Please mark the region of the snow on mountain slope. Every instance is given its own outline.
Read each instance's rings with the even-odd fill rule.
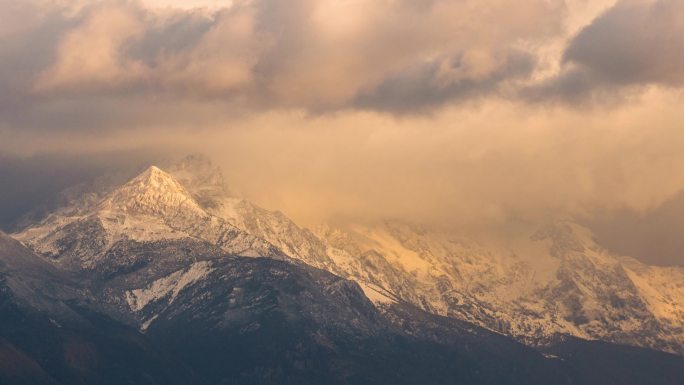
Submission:
[[[497,329],[497,319],[491,306],[500,297],[514,295],[510,292],[496,291],[505,286],[508,290],[513,285],[517,285],[515,294],[523,296],[534,276],[520,267],[524,263],[514,257],[504,258],[490,252],[475,243],[462,239],[454,239],[394,222],[387,222],[381,226],[372,229],[356,226],[351,233],[338,229],[333,230],[325,226],[318,229],[318,234],[328,241],[330,253],[349,276],[382,287],[403,299],[419,305],[425,309],[439,314],[486,323],[490,328]]]
[[[337,273],[336,266],[326,253],[326,247],[310,230],[301,228],[279,211],[268,211],[244,199],[235,196],[224,184],[220,169],[216,168],[206,157],[194,155],[186,158],[177,164],[169,167],[169,173],[188,189],[197,202],[202,202],[203,206],[209,213],[226,221],[232,225],[258,238],[269,242],[291,258],[304,262],[312,266],[328,270]]]
[[[579,226],[563,222],[559,222],[537,233],[534,239],[548,239],[552,241],[550,255],[559,259],[561,263],[556,273],[556,277],[539,290],[536,299],[544,304],[543,309],[545,313],[555,315],[554,324],[559,326],[577,336],[590,339],[600,339],[626,344],[647,346],[663,350],[682,352],[683,340],[681,334],[672,329],[649,310],[641,293],[630,278],[628,270],[618,257],[612,255],[597,245],[589,231]]]
[[[314,232],[301,228],[281,213],[268,211],[225,192],[219,170],[206,159],[194,157],[183,162],[176,172],[194,196],[203,198],[212,213],[227,220],[244,231],[266,240],[292,258],[359,282],[375,303],[382,303],[397,298],[414,304],[430,312],[470,321],[534,344],[547,342],[558,332],[585,338],[606,340],[681,352],[684,345],[681,329],[684,324],[679,309],[684,309],[684,297],[681,293],[682,270],[647,267],[635,261],[628,267],[620,258],[611,255],[596,244],[589,230],[568,222],[553,223],[510,249],[479,244],[471,240],[435,233],[393,221],[371,227],[358,225],[335,229],[323,225]]]
[[[647,266],[633,260],[625,259],[624,264],[626,268],[626,272],[645,301],[650,312],[660,319],[667,320],[672,323],[681,325],[684,324],[684,268],[680,267],[667,267]]]
[[[634,261],[631,268],[601,248],[588,230],[569,222],[557,222],[545,227],[515,249],[496,248],[466,239],[432,232],[397,222],[388,222],[372,227],[356,225],[336,230],[324,225],[314,232],[301,228],[281,213],[268,211],[225,192],[219,170],[203,158],[190,158],[183,163],[179,177],[193,194],[207,203],[208,210],[239,228],[276,246],[292,258],[359,282],[376,304],[395,298],[412,303],[430,312],[470,321],[517,338],[531,344],[545,343],[558,333],[682,352],[684,345],[681,329],[684,325],[682,318],[662,316],[658,309],[684,309],[684,298],[676,285],[666,286],[659,282],[681,282],[684,278],[680,269],[667,270],[667,278],[658,278],[658,274],[666,274],[664,270],[644,266]],[[639,277],[637,266],[649,270]]]
[[[145,171],[115,191],[99,204],[101,210],[114,210],[126,213],[147,215],[168,218],[172,215],[184,215],[178,219],[194,221],[200,220],[207,216],[205,212],[192,198],[182,185],[166,173],[155,166],[151,166]]]
[[[42,255],[56,260],[57,264],[70,269],[94,269],[117,243],[123,241],[151,242],[161,240],[188,238],[200,239],[216,245],[230,253],[248,256],[281,256],[277,249],[267,242],[238,229],[225,220],[210,214],[199,205],[185,188],[168,174],[153,165],[129,182],[107,194],[88,212],[65,208],[49,216],[40,223],[14,235],[18,239]],[[62,213],[79,213],[71,216]]]
[[[345,270],[348,277],[363,282],[371,282],[404,300],[414,303],[429,311],[469,321],[512,336],[531,344],[545,344],[558,333],[680,352],[684,343],[681,332],[682,320],[662,318],[652,307],[680,309],[684,306],[684,296],[680,295],[681,286],[675,283],[667,289],[650,287],[664,281],[653,274],[666,274],[661,269],[646,267],[633,260],[631,268],[598,246],[589,231],[572,223],[557,222],[536,233],[528,242],[544,248],[547,252],[532,259],[518,256],[521,250],[510,250],[505,254],[467,240],[454,239],[401,224],[387,222],[379,228],[367,229],[356,226],[350,235],[342,230],[323,229],[319,234],[329,240],[330,252]],[[680,269],[667,269],[668,282],[681,282],[684,277]],[[636,266],[645,269],[640,282],[636,279]]]
[[[102,259],[110,255],[127,255],[130,241],[146,244],[144,251],[158,246],[155,242],[200,240],[234,254],[272,256],[310,265],[358,282],[368,297],[379,306],[405,301],[430,312],[472,322],[534,345],[547,343],[558,333],[684,353],[684,269],[645,266],[637,261],[612,255],[598,245],[588,230],[571,223],[560,221],[549,225],[512,247],[498,247],[390,221],[374,226],[357,225],[335,228],[325,225],[313,231],[300,227],[280,212],[263,209],[229,191],[218,169],[205,158],[194,156],[168,168],[169,174],[154,166],[119,188],[111,189],[86,211],[75,207],[61,209],[42,222],[14,236],[58,264],[87,269],[107,263]],[[148,291],[162,293],[148,280],[127,288],[134,307],[147,305]],[[183,270],[177,268],[153,279],[162,287],[171,287]],[[114,266],[131,266],[124,261]]]
[[[212,269],[207,261],[193,263],[190,267],[175,272],[165,277],[156,280],[144,288],[130,290],[126,292],[126,300],[131,309],[135,311],[139,311],[145,308],[148,304],[168,297],[168,303],[171,304],[182,290],[187,286],[205,277]]]

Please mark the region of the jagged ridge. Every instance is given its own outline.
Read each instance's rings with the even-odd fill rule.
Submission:
[[[187,238],[202,240],[228,251],[245,255],[286,257],[356,281],[380,307],[402,299],[430,312],[470,321],[534,345],[547,343],[558,333],[650,347],[668,351],[684,352],[684,273],[682,269],[649,267],[635,261],[611,255],[597,245],[587,230],[568,222],[558,222],[537,233],[529,242],[532,247],[544,250],[538,261],[531,260],[524,250],[491,250],[472,241],[440,235],[395,222],[388,222],[381,226],[338,229],[323,226],[315,232],[300,227],[281,213],[268,211],[228,192],[218,169],[202,157],[191,157],[165,172],[154,166],[102,199],[94,212],[74,217],[55,215],[15,236],[39,252],[62,260],[71,257],[80,261],[79,266],[91,268],[121,241],[154,242]]]

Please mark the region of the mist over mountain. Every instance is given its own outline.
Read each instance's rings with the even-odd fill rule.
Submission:
[[[0,384],[401,384],[680,385],[684,376],[684,148],[683,112],[684,62],[684,3],[680,0],[391,0],[76,0],[0,0]]]
[[[515,384],[641,383],[646,378],[658,384],[675,384],[684,372],[682,325],[684,321],[684,269],[647,266],[633,259],[613,255],[600,247],[587,229],[564,220],[542,226],[515,249],[504,249],[395,221],[374,225],[321,225],[312,230],[300,226],[280,212],[266,210],[239,196],[225,185],[221,171],[207,157],[191,155],[163,170],[153,165],[123,183],[107,178],[69,195],[56,210],[2,240],[2,272],[8,325],[3,332],[4,354],[18,364],[17,369],[0,371],[3,376],[19,383],[62,383],[66,381],[139,382],[143,373],[157,383],[172,375],[177,383],[320,383],[418,383],[429,377],[432,383]],[[58,353],[64,349],[87,349],[100,359],[91,362]],[[100,368],[101,364],[127,366],[115,376]],[[584,361],[596,353],[606,362],[600,369]],[[53,342],[36,344],[34,333],[47,333]],[[651,373],[648,362],[666,365],[667,369]],[[137,366],[125,363],[137,356]]]

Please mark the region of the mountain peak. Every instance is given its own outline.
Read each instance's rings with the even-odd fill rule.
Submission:
[[[201,207],[196,203],[189,192],[172,176],[158,167],[153,165],[121,187],[112,192],[108,198],[103,201],[102,208],[117,209],[128,212],[136,212],[146,214],[162,214],[174,210],[184,209],[192,211],[201,216],[205,214]]]
[[[158,190],[166,192],[185,192],[184,188],[173,176],[153,164],[144,171],[124,185],[122,188],[129,187],[136,187],[140,189],[151,190]]]
[[[175,179],[171,175],[167,173],[155,165],[150,165],[146,170],[141,173],[136,177],[131,180],[133,181],[137,180],[142,181],[147,180],[151,181],[157,179],[155,180],[166,179]]]
[[[155,165],[151,165],[146,171],[146,172],[153,173],[163,173],[163,171]]]

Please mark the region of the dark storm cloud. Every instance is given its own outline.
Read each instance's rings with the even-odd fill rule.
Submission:
[[[360,94],[355,103],[358,107],[392,112],[396,114],[415,113],[456,101],[469,100],[498,93],[501,87],[509,81],[528,77],[534,69],[535,63],[535,57],[527,53],[514,51],[505,55],[502,60],[504,64],[495,71],[482,77],[458,76],[464,65],[463,55],[458,55],[438,61],[432,61],[397,74],[386,79],[378,86],[369,92]]]
[[[565,49],[562,59],[563,69],[558,76],[540,85],[534,86],[524,92],[533,99],[557,98],[579,103],[590,101],[593,96],[610,99],[620,96],[621,92],[633,90],[637,86],[656,85],[673,88],[680,88],[684,83],[684,2],[676,0],[637,1],[631,0],[622,0],[580,31]]]
[[[153,9],[141,2],[108,0],[69,6],[64,3],[37,0],[21,2],[2,0],[0,6],[0,125],[6,129],[39,132],[49,126],[51,130],[92,131],[151,125],[195,124],[211,103],[213,118],[278,109],[297,109],[312,112],[362,109],[400,114],[426,112],[480,98],[511,98],[523,102],[560,99],[574,103],[586,103],[595,92],[615,97],[625,87],[648,84],[678,87],[684,82],[684,51],[683,2],[672,0],[649,2],[621,1],[579,32],[564,50],[561,73],[544,82],[533,80],[538,61],[535,47],[562,34],[563,1],[536,0],[524,3],[500,0],[489,6],[476,1],[384,2],[361,0],[350,2],[298,0],[285,3],[271,0],[235,1],[232,6],[219,9]]]
[[[654,83],[673,86],[684,85],[684,2],[677,0],[659,0],[652,3],[622,1],[580,32],[565,51],[563,59],[564,63],[573,63],[595,74],[597,78],[607,83],[622,85]]]
[[[237,1],[222,9],[155,9],[139,1],[112,0],[74,3],[36,0],[21,2],[1,0],[0,13],[0,125],[8,129],[38,132],[42,130],[109,130],[113,125],[141,127],[140,115],[146,124],[157,119],[159,124],[192,118],[191,105],[214,103],[217,111],[260,111],[276,109],[325,110],[372,109],[394,112],[429,109],[475,97],[496,93],[498,84],[530,73],[533,53],[510,47],[521,41],[536,41],[557,33],[562,11],[562,1],[533,0],[522,5],[512,0],[498,0],[494,6],[486,6],[476,1],[382,2],[363,0],[350,2],[303,0],[283,2],[269,0]]]
[[[191,48],[198,43],[201,39],[213,26],[220,14],[210,17],[197,12],[185,12],[171,15],[167,21],[163,23],[153,23],[142,37],[132,43],[127,47],[126,52],[132,58],[141,60],[151,67],[159,65],[158,60],[165,54],[171,55],[180,53]]]

